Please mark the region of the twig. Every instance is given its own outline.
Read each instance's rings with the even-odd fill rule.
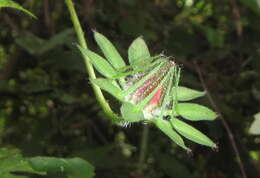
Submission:
[[[240,39],[242,36],[243,30],[241,22],[241,19],[239,7],[238,8],[237,1],[235,0],[230,0],[230,4],[232,9],[233,19],[234,17],[234,22],[236,30],[237,35]]]
[[[44,18],[45,24],[49,33],[52,34],[54,33],[53,23],[52,19],[52,15],[50,11],[50,7],[49,0],[44,0]]]
[[[198,74],[199,76],[200,81],[203,87],[207,94],[207,96],[212,106],[219,115],[219,117],[228,135],[228,137],[230,141],[239,165],[240,170],[243,178],[247,178],[247,176],[245,170],[244,165],[241,159],[239,151],[232,132],[228,124],[221,113],[219,109],[215,103],[211,95],[203,78],[201,70],[199,66],[195,60],[194,63]]]

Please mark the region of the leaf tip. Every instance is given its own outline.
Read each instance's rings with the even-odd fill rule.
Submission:
[[[192,157],[193,155],[193,153],[191,149],[189,147],[188,149],[187,147],[186,152],[189,157]]]
[[[219,150],[219,148],[217,144],[215,144],[211,147],[213,151],[218,152]]]
[[[97,29],[92,29],[93,34],[94,32],[94,37],[96,41],[97,39],[98,38],[102,38],[104,36],[102,34],[97,31]]]
[[[97,33],[98,33],[96,28],[92,28],[94,29],[91,29],[94,34]]]
[[[214,120],[220,117],[221,114],[216,112],[214,112],[214,116],[212,120]]]

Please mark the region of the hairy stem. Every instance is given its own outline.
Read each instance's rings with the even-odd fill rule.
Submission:
[[[86,49],[88,48],[87,43],[84,36],[84,33],[81,26],[76,12],[73,4],[72,0],[65,0],[65,2],[69,11],[70,15],[79,43],[81,47]],[[114,121],[117,122],[119,121],[119,117],[113,112],[108,103],[105,99],[100,88],[92,83],[91,84],[91,85],[94,91],[95,95],[103,110],[105,114],[109,117]],[[83,55],[82,56],[86,64],[87,72],[88,74],[90,79],[95,79],[96,77],[93,67],[88,57]]]

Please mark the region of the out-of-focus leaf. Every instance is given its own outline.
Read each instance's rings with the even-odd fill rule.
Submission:
[[[249,129],[249,133],[255,135],[260,135],[260,112],[254,115],[254,120]]]
[[[42,39],[38,37],[33,34],[29,33],[27,33],[20,37],[16,39],[16,43],[22,47],[30,53],[30,54],[35,55],[40,55],[45,53],[50,50],[51,50],[60,45],[65,44],[71,41],[72,41],[73,33],[74,33],[72,29],[67,29],[53,36],[51,39],[47,40]]]
[[[50,89],[47,84],[41,81],[30,81],[30,82],[26,84],[21,87],[23,91],[30,93],[37,92],[45,91]]]
[[[29,162],[31,166],[34,170],[40,171],[51,172],[56,172],[60,171],[65,173],[66,175],[67,173],[68,178],[91,178],[95,175],[94,171],[94,167],[91,164],[84,160],[79,158],[71,158],[63,159],[65,158],[45,157],[34,157],[29,159]]]
[[[256,161],[260,161],[260,151],[250,151],[249,153],[251,158]]]
[[[71,95],[64,93],[60,98],[61,101],[67,104],[71,104],[75,103],[79,101],[79,99]]]
[[[0,113],[0,145],[2,142],[2,138],[4,134],[5,124],[5,119],[4,114]]]
[[[208,108],[204,106],[196,104],[190,103],[180,103],[176,105],[177,111],[177,113],[184,118],[190,120],[194,121],[205,120],[212,120],[216,119],[217,116],[215,112],[214,112]]]
[[[186,87],[180,86],[177,89],[177,97],[179,101],[187,101],[192,100],[205,95],[206,92],[203,92],[191,89]]]
[[[189,151],[190,149],[185,145],[183,140],[180,135],[179,135],[174,131],[170,122],[166,120],[160,119],[156,119],[158,120],[154,120],[155,125],[164,133],[169,137],[170,137],[172,141],[176,143],[176,144]]]
[[[121,68],[125,66],[125,62],[124,61],[112,43],[103,35],[97,32],[94,32],[94,36],[97,43],[101,49],[105,56],[109,61],[115,69],[117,69]]]
[[[202,30],[203,28],[206,34],[207,39],[211,46],[214,47],[220,48],[223,47],[225,38],[224,33],[224,32],[218,29],[214,29],[211,27],[203,27]]]
[[[136,63],[139,63],[142,59],[142,61],[151,57],[147,46],[144,40],[140,37],[139,37],[133,41],[128,50],[128,59],[130,64],[133,65]]]
[[[18,10],[22,11],[27,14],[36,19],[38,18],[32,13],[26,9],[22,7],[22,6],[15,2],[11,0],[1,0],[0,3],[0,8],[6,7],[10,8],[14,8]]]
[[[19,150],[17,149],[5,148],[1,148],[0,151],[0,177],[3,178],[27,178],[27,176],[19,176],[11,173],[13,172],[17,172],[17,171],[21,172],[38,173],[43,173],[43,171],[37,171],[33,170],[27,160],[22,157]]]
[[[251,9],[252,11],[258,15],[260,15],[260,5],[258,4],[260,4],[259,0],[240,0],[241,4],[242,4],[247,7]]]
[[[175,118],[174,117],[171,121],[173,125],[173,126],[177,131],[178,132],[183,136],[190,140],[203,145],[211,147],[216,147],[216,144],[212,141],[205,135],[198,130],[182,121],[179,120]]]
[[[31,33],[27,33],[21,37],[16,39],[16,43],[22,47],[26,50],[31,54],[33,55],[36,54],[40,54],[44,53],[42,51],[42,47],[45,45],[46,41],[38,37]]]
[[[83,73],[87,72],[86,71],[85,64],[83,60],[81,59],[77,49],[69,50],[65,50],[60,48],[55,50],[54,50],[46,55],[46,57],[44,61],[42,61],[42,65],[45,67],[47,67],[55,71],[75,71]]]
[[[123,166],[128,164],[127,160],[124,158],[120,152],[121,151],[115,151],[118,150],[118,146],[113,143],[114,144],[108,144],[100,146],[91,146],[87,147],[83,145],[74,145],[72,146],[76,148],[72,149],[76,152],[73,153],[73,155],[81,157],[88,160],[91,164],[95,165],[96,168],[103,169],[116,169],[120,166]]]
[[[55,48],[57,46],[68,43],[72,42],[74,33],[74,30],[70,28],[68,29],[66,29],[53,36],[48,40],[47,40],[45,45],[43,47],[42,51],[43,53],[50,50]]]
[[[158,165],[165,173],[167,175],[170,177],[179,178],[192,178],[194,177],[186,165],[180,161],[175,158],[174,155],[167,154],[163,153],[159,153],[156,155],[156,159],[160,162],[158,162]]]

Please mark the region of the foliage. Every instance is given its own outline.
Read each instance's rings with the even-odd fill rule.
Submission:
[[[44,173],[42,172],[35,171],[34,168],[33,170],[26,159],[22,157],[18,149],[2,148],[1,147],[0,154],[0,158],[1,162],[0,163],[0,176],[3,178],[16,178],[20,177],[25,178],[28,176],[19,176],[19,174],[14,174],[14,172],[20,172],[39,173]]]
[[[11,151],[14,145],[22,154],[21,159],[43,156],[67,159],[78,157],[88,161],[95,167],[95,177],[115,178],[146,177],[152,178],[169,177],[213,178],[217,177],[226,178],[230,177],[241,178],[239,166],[227,133],[219,119],[209,122],[197,122],[186,119],[173,120],[177,126],[181,120],[182,127],[176,127],[175,131],[188,139],[184,142],[194,151],[192,157],[156,128],[163,125],[162,129],[173,130],[167,116],[157,126],[149,128],[147,139],[142,173],[136,171],[139,166],[139,159],[143,147],[139,145],[143,137],[142,130],[145,122],[131,124],[127,128],[111,124],[97,102],[91,87],[91,82],[97,82],[100,87],[114,92],[103,92],[114,113],[120,113],[121,104],[117,89],[107,80],[108,76],[102,77],[102,73],[112,73],[100,70],[95,81],[90,80],[86,73],[86,66],[81,58],[75,33],[71,30],[72,25],[68,11],[63,1],[12,0],[35,14],[37,20],[24,16],[17,10],[3,7],[0,11],[0,131],[1,147]],[[260,92],[260,44],[259,9],[258,0],[206,1],[176,0],[128,1],[124,0],[106,1],[78,0],[74,2],[90,50],[100,54],[107,49],[100,50],[95,43],[97,37],[93,36],[92,29],[105,34],[110,39],[120,55],[115,58],[101,55],[116,72],[120,70],[111,64],[114,59],[122,58],[127,68],[122,74],[123,79],[126,71],[141,69],[137,65],[129,66],[135,58],[133,54],[151,58],[151,63],[157,60],[153,55],[163,52],[165,56],[171,55],[181,69],[180,83],[177,89],[179,104],[193,102],[214,110],[208,99],[208,93],[218,109],[217,115],[224,117],[230,127],[248,178],[259,178],[259,136],[248,133],[255,119],[254,115],[259,112]],[[182,131],[190,128],[184,124],[188,124],[205,134],[217,143],[219,151],[215,152],[207,147],[189,142],[188,138],[202,140],[193,138],[194,134]],[[38,177],[33,173],[17,172],[6,175],[19,177],[23,176]],[[142,44],[144,38],[149,48],[145,54],[137,51]],[[130,49],[136,52],[127,51],[127,47],[132,44],[132,39],[141,35],[134,48]],[[60,172],[56,174],[39,175],[41,177],[66,177]],[[197,72],[198,66],[205,83],[200,82]],[[125,81],[112,78],[120,85]],[[207,86],[208,92],[199,92],[205,90],[203,84]],[[143,68],[147,67],[147,63],[142,63]],[[125,109],[133,106],[125,104]],[[186,93],[194,92],[192,96]],[[190,113],[185,113],[190,119]],[[174,133],[170,131],[169,138]],[[198,64],[196,68],[194,61]],[[139,112],[133,114],[143,114]]]
[[[27,14],[34,18],[36,18],[36,16],[32,13],[21,6],[17,3],[11,0],[2,0],[0,3],[0,8],[6,7],[11,8],[12,8],[22,11]]]
[[[258,113],[254,115],[254,120],[249,129],[249,133],[251,134],[260,135],[260,113]]]
[[[34,157],[29,159],[29,163],[34,170],[40,171],[44,171],[49,172],[49,171],[56,172],[64,172],[67,176],[68,174],[68,178],[76,178],[74,177],[81,178],[92,178],[94,175],[94,167],[86,161],[83,160],[79,158],[74,158],[66,159],[62,158],[46,157]]]
[[[17,177],[26,178],[30,175],[29,174],[28,173],[31,173],[44,175],[48,172],[61,172],[66,174],[70,178],[74,177],[81,178],[90,178],[94,176],[94,169],[92,165],[86,161],[82,159],[78,158],[73,158],[67,159],[51,157],[39,157],[27,158],[23,158],[18,149],[2,148],[0,151],[0,161],[1,159],[0,168],[0,176],[4,178],[19,178]],[[21,176],[23,172],[25,176]]]

